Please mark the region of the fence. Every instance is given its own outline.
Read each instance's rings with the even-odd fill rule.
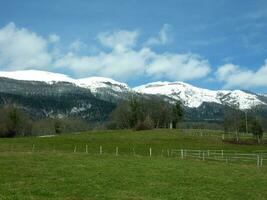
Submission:
[[[246,163],[255,164],[258,166],[263,166],[265,160],[266,162],[267,158],[267,152],[261,152],[249,153],[245,153],[229,150],[198,150],[178,149],[174,149],[171,151],[171,155],[175,157],[180,157],[181,159],[185,159],[192,158],[201,160],[206,161],[204,160],[218,161],[222,161],[228,163],[232,163],[236,162],[241,163]]]
[[[217,161],[229,163],[240,163],[255,164],[258,166],[263,166],[267,161],[267,150],[260,150],[248,153],[232,150],[208,150],[178,149],[162,149],[149,147],[127,148],[117,147],[119,146],[114,147],[110,146],[105,148],[102,145],[98,146],[78,145],[65,149],[56,148],[55,144],[48,149],[47,148],[43,149],[37,144],[32,144],[32,146],[27,148],[15,150],[14,146],[11,146],[8,151],[17,152],[46,152],[77,153],[84,153],[99,154],[99,155],[106,154],[112,154],[116,156],[123,155],[139,156],[156,157],[154,156],[169,157],[183,159],[196,159],[204,161]]]

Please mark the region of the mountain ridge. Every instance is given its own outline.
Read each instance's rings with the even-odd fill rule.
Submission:
[[[186,106],[190,108],[196,108],[201,106],[205,102],[232,106],[237,107],[242,110],[249,109],[257,105],[266,105],[266,103],[259,99],[257,94],[240,90],[212,90],[201,88],[179,81],[172,82],[162,81],[154,82],[132,88],[131,88],[125,83],[119,82],[110,78],[102,77],[90,77],[78,79],[74,79],[64,74],[50,72],[37,70],[22,70],[20,71],[14,71],[4,72],[0,71],[0,77],[24,81],[43,82],[50,84],[61,82],[65,82],[70,83],[78,87],[89,89],[92,94],[101,98],[102,100],[114,98],[113,101],[116,102],[116,101],[132,94],[151,95],[160,96],[174,102],[178,100],[182,102]]]

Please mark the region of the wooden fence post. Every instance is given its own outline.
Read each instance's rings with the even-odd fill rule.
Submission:
[[[150,146],[149,151],[150,158],[152,155],[152,148]]]
[[[86,145],[86,153],[88,153],[88,145]]]
[[[77,148],[76,144],[74,148],[74,153],[76,153],[77,149]]]
[[[135,153],[135,148],[133,148],[133,156],[137,155]]]
[[[260,158],[258,154],[257,156],[257,166],[261,165],[260,164]]]
[[[120,148],[116,147],[116,156],[118,156],[119,149]]]
[[[183,149],[181,149],[181,157],[183,160],[184,156]]]
[[[102,155],[102,146],[100,146],[99,151],[100,155]]]

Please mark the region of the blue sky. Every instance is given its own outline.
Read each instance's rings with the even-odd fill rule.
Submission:
[[[218,1],[210,0],[167,0],[163,1],[147,0],[89,0],[55,0],[30,0],[24,1],[16,0],[0,0],[0,70],[7,70],[38,69],[66,73],[72,77],[107,76],[134,86],[154,81],[184,81],[200,87],[215,89],[246,89],[258,92],[267,92],[267,34],[267,0],[222,0]]]

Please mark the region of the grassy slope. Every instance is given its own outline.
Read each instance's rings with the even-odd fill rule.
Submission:
[[[1,154],[0,177],[0,199],[20,199],[18,200],[39,199],[103,199],[185,199],[267,199],[266,183],[267,179],[267,172],[266,168],[257,168],[254,166],[217,164],[217,163],[186,160],[180,160],[168,158],[154,158],[119,156],[120,157],[108,156],[96,156],[81,154],[12,154]]]
[[[152,131],[136,132],[128,130],[121,131],[114,131],[92,132],[77,134],[60,135],[56,137],[46,138],[31,137],[10,139],[0,139],[0,151],[31,151],[32,145],[35,144],[36,151],[53,151],[55,149],[62,152],[72,152],[77,145],[77,152],[85,152],[85,147],[87,144],[89,153],[95,153],[99,152],[99,145],[103,146],[103,152],[110,153],[115,153],[115,148],[119,147],[119,152],[129,154],[134,147],[137,154],[148,155],[149,149],[151,146],[154,154],[160,154],[162,149],[227,149],[241,151],[252,152],[260,149],[267,150],[267,145],[239,145],[222,142],[221,137],[215,133],[211,136],[192,136],[191,134],[183,133],[177,130],[156,130]]]
[[[267,167],[258,168],[254,165],[234,164],[227,164],[219,162],[206,162],[194,160],[182,160],[175,158],[129,156],[129,150],[133,147],[141,154],[146,155],[150,146],[155,150],[165,148],[224,149],[234,149],[242,151],[253,151],[260,148],[267,149],[263,146],[223,144],[218,137],[192,137],[172,131],[160,130],[162,131],[141,132],[137,133],[129,131],[113,132],[103,132],[74,135],[64,135],[52,138],[28,138],[0,139],[0,195],[0,199],[36,199],[69,199],[73,200],[78,199],[196,199],[267,199]],[[115,152],[114,146],[118,146],[125,155],[116,157],[110,154],[101,155],[80,153],[67,153],[73,151],[73,146],[77,145],[80,152],[84,151],[85,144],[88,144],[90,153],[97,152],[99,145],[103,145],[103,151]],[[17,152],[22,150],[27,151],[31,148],[32,143],[36,144],[36,150],[43,151],[40,153]],[[52,152],[55,144],[57,152]],[[13,152],[8,151],[13,145]]]

